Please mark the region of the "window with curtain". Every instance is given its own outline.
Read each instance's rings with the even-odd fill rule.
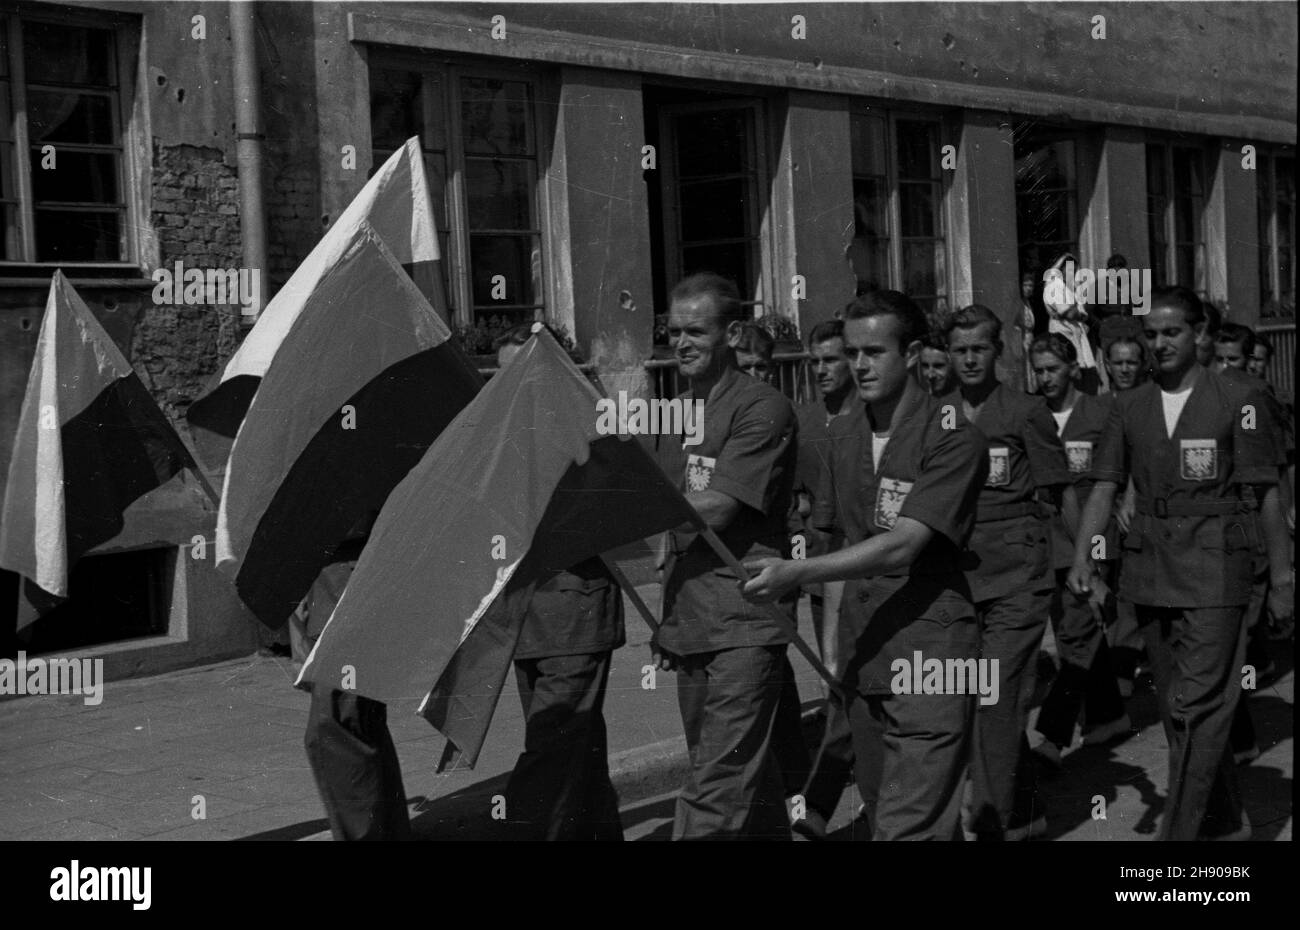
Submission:
[[[114,29],[45,21],[18,15],[0,15],[0,209],[3,215],[3,261],[78,263],[127,261],[128,249],[116,34]]]
[[[1146,146],[1148,235],[1154,283],[1186,286],[1205,297],[1207,287],[1205,227],[1206,173],[1204,153],[1201,147],[1164,143],[1150,143]]]
[[[1266,153],[1261,155],[1257,166],[1258,218],[1259,225],[1261,316],[1265,318],[1295,318],[1295,277],[1296,263],[1295,210],[1296,204],[1295,159],[1293,154]]]

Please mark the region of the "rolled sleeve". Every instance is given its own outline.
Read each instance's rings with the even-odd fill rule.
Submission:
[[[767,513],[771,508],[785,472],[794,460],[789,451],[797,440],[797,427],[792,407],[784,397],[774,392],[760,398],[737,412],[725,444],[716,461],[708,490],[720,492],[761,513]]]
[[[987,441],[980,431],[967,422],[953,429],[944,429],[937,423],[931,423],[932,439],[918,476],[899,512],[899,516],[917,520],[958,547],[962,545],[972,526],[979,492],[987,477],[988,468]]]

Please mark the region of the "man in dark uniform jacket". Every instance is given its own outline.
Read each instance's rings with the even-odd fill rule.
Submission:
[[[517,682],[525,718],[525,746],[506,786],[506,815],[518,839],[553,840],[622,840],[617,796],[609,776],[607,735],[603,706],[613,651],[626,643],[621,590],[598,556],[563,570],[550,569],[549,577],[539,583],[524,610],[524,619],[514,658]],[[498,347],[498,365],[505,366],[532,334],[531,323],[509,332]]]
[[[854,301],[846,311],[845,338],[863,402],[831,424],[832,463],[825,473],[814,519],[822,527],[844,533],[846,548],[807,560],[760,559],[747,566],[757,574],[743,587],[747,598],[766,603],[807,582],[846,580],[840,620],[843,685],[850,689],[849,714],[865,812],[875,839],[961,839],[960,806],[972,706],[978,689],[976,681],[951,682],[955,687],[914,693],[912,675],[899,672],[921,657],[974,670],[980,642],[967,584],[959,565],[961,549],[973,522],[976,496],[988,469],[984,439],[950,399],[927,396],[915,375],[927,322],[913,301],[896,291],[874,291]]]
[[[1254,356],[1255,336],[1250,329],[1239,324],[1222,323],[1213,337],[1213,358],[1209,365],[1210,369],[1228,380],[1254,390],[1263,392],[1270,406],[1270,420],[1281,430],[1277,438],[1284,448],[1288,468],[1294,465],[1294,432],[1284,411],[1271,386],[1248,371],[1248,362]],[[1251,595],[1243,621],[1247,632],[1246,662],[1258,669],[1262,678],[1271,662],[1267,652],[1265,605],[1268,593],[1269,565],[1261,533],[1252,565]],[[1260,752],[1249,703],[1243,696],[1235,712],[1231,736],[1234,760],[1239,763],[1245,763],[1259,757]]]
[[[1084,744],[1094,744],[1131,731],[1106,643],[1101,614],[1105,605],[1074,596],[1065,586],[1066,575],[1073,562],[1073,525],[1067,525],[1063,513],[1053,518],[1051,544],[1056,586],[1053,594],[1051,616],[1060,667],[1042,704],[1035,728],[1043,739],[1033,750],[1052,764],[1060,766],[1062,750],[1070,747],[1080,712],[1084,711],[1089,725],[1083,736]],[[1113,395],[1088,395],[1076,390],[1073,379],[1077,371],[1075,346],[1057,333],[1036,337],[1030,352],[1032,367],[1066,449],[1068,464],[1078,499],[1085,501],[1091,487],[1090,475],[1094,451],[1106,422]],[[1117,529],[1112,519],[1094,550],[1107,587],[1113,588],[1116,580]]]
[[[837,318],[817,324],[808,336],[808,346],[820,397],[796,408],[799,426],[799,447],[790,532],[807,540],[806,557],[815,557],[837,549],[842,539],[815,526],[812,518],[822,477],[830,461],[829,427],[838,418],[850,413],[856,406],[855,382],[845,346],[843,320]],[[840,703],[829,699],[823,713],[822,746],[799,790],[806,804],[803,818],[796,817],[791,825],[797,836],[824,839],[826,825],[843,792],[854,761],[847,713]],[[810,595],[812,620],[821,660],[833,675],[839,670],[838,619],[844,582],[836,581],[801,586]]]
[[[969,544],[975,563],[968,575],[980,623],[981,658],[999,661],[1000,701],[977,710],[972,760],[970,830],[980,839],[1026,839],[1046,831],[1046,820],[1034,794],[1034,771],[1026,734],[1038,652],[1045,630],[1053,587],[1047,519],[1036,492],[1047,491],[1069,521],[1077,518],[1077,503],[1063,445],[1044,401],[997,381],[995,363],[1002,349],[1000,320],[989,308],[976,304],[956,312],[946,324],[949,351],[958,378],[963,410],[988,441],[989,475],[980,493],[975,524]]]
[[[665,571],[663,624],[651,647],[657,665],[678,671],[678,695],[691,769],[677,800],[673,839],[790,838],[781,774],[772,748],[773,724],[784,679],[783,665],[795,614],[793,596],[769,609],[757,609],[741,598],[736,575],[691,525],[669,532]],[[682,403],[704,402],[701,442],[687,447],[679,435],[657,437],[666,473],[680,481],[687,500],[738,559],[790,552],[787,522],[797,447],[797,425],[792,405],[779,391],[739,372],[735,356],[742,310],[736,285],[717,275],[702,272],[680,281],[671,293],[669,327],[681,373],[691,383]]]
[[[1205,310],[1196,295],[1184,287],[1156,288],[1143,326],[1155,366],[1154,381],[1117,397],[1093,463],[1095,484],[1080,520],[1069,584],[1076,593],[1087,594],[1095,584],[1090,541],[1106,525],[1117,489],[1131,474],[1137,491],[1137,518],[1123,544],[1125,565],[1120,592],[1135,603],[1151,658],[1169,749],[1169,784],[1159,838],[1173,840],[1249,838],[1251,828],[1239,795],[1229,743],[1230,726],[1241,692],[1245,639],[1242,617],[1249,598],[1255,526],[1265,533],[1274,589],[1269,595],[1270,614],[1288,617],[1293,608],[1293,580],[1283,552],[1286,539],[1277,486],[1282,454],[1263,392],[1236,385],[1197,364],[1198,343],[1205,329]],[[1259,500],[1259,522],[1251,515]]]

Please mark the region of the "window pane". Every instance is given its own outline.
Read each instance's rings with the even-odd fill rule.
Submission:
[[[752,281],[750,261],[751,248],[749,243],[730,243],[691,247],[682,250],[683,276],[703,271],[712,271],[732,280],[737,284],[743,299],[747,299],[752,292]]]
[[[849,251],[849,259],[857,281],[858,292],[887,288],[889,284],[888,253],[888,240],[871,237],[853,239]]]
[[[55,168],[41,168],[42,156],[40,148],[34,146],[31,152],[32,187],[34,199],[39,202],[76,202],[117,203],[118,198],[117,159],[115,153],[83,152],[63,150],[55,152]]]
[[[885,120],[879,117],[860,113],[852,113],[851,121],[852,173],[857,176],[870,175],[884,177],[888,171],[885,155]]]
[[[30,138],[33,142],[60,142],[102,144],[113,144],[115,140],[112,125],[112,112],[110,100],[106,96],[31,90],[28,94],[28,119]]]
[[[371,69],[370,74],[370,106],[372,142],[376,148],[394,150],[402,146],[409,137],[416,136],[423,138],[424,126],[422,83],[421,75],[415,72],[380,69]]]
[[[946,293],[946,275],[943,249],[939,243],[927,242],[923,243],[905,243],[903,251],[903,289],[906,294],[927,296]]]
[[[904,179],[933,179],[938,177],[937,164],[937,127],[934,123],[903,120],[896,120],[898,163],[898,176]]]
[[[1174,216],[1175,220],[1175,241],[1182,243],[1193,243],[1199,239],[1198,232],[1200,214],[1196,202],[1190,198],[1180,197],[1175,200]]]
[[[109,30],[89,28],[24,20],[22,24],[26,78],[29,84],[87,84],[116,87],[112,49],[112,35]]]
[[[887,220],[888,200],[884,179],[855,179],[853,183],[855,214],[855,236],[863,236],[888,238],[888,224]]]
[[[932,237],[938,235],[940,230],[939,215],[939,195],[938,186],[932,182],[916,183],[912,181],[899,184],[900,204],[900,228],[902,236]]]
[[[533,154],[528,129],[528,87],[527,83],[485,78],[467,78],[461,79],[462,99],[462,126],[464,149],[467,154],[507,154],[524,155]]]
[[[118,261],[120,257],[120,223],[118,212],[98,212],[50,211],[37,208],[35,212],[35,226],[37,253],[36,260],[42,262],[77,261]]]
[[[712,239],[745,237],[747,233],[747,180],[742,178],[682,185],[680,208],[681,214],[681,238],[683,242],[698,242]]]
[[[540,253],[536,236],[491,236],[473,235],[470,242],[473,303],[477,306],[531,304],[538,303],[541,289]],[[505,278],[505,299],[496,300],[493,296],[493,278],[499,275]]]
[[[450,228],[449,217],[446,204],[447,173],[446,166],[446,156],[441,154],[426,154],[424,160],[428,184],[429,184],[434,213],[440,231],[444,233]]]
[[[1202,160],[1198,151],[1182,148],[1176,148],[1172,151],[1174,192],[1176,196],[1186,196],[1199,197],[1204,195]]]
[[[530,178],[533,168],[531,163],[496,160],[466,159],[466,192],[468,212],[468,225],[470,230],[500,229],[515,229],[524,230],[533,228],[531,204],[533,200]]]
[[[749,113],[741,108],[697,113],[682,113],[675,116],[675,137],[677,145],[677,166],[680,179],[728,174],[744,173],[751,170],[748,141],[749,129]]]
[[[1146,148],[1147,174],[1148,193],[1155,196],[1162,196],[1166,195],[1164,147],[1159,145],[1149,144]]]
[[[1077,204],[1075,146],[1073,139],[1061,137],[1060,130],[1024,122],[1015,125],[1014,139],[1017,234],[1022,272],[1039,273],[1067,251],[1076,253],[1080,226]]]

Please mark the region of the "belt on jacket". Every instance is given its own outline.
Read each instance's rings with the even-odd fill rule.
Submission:
[[[1034,500],[1016,502],[977,507],[976,522],[982,523],[1030,515],[1042,516],[1042,509],[1039,503]]]
[[[1158,518],[1190,516],[1199,516],[1222,515],[1252,512],[1255,508],[1253,501],[1233,499],[1229,500],[1187,500],[1137,497],[1136,507],[1137,513]]]

